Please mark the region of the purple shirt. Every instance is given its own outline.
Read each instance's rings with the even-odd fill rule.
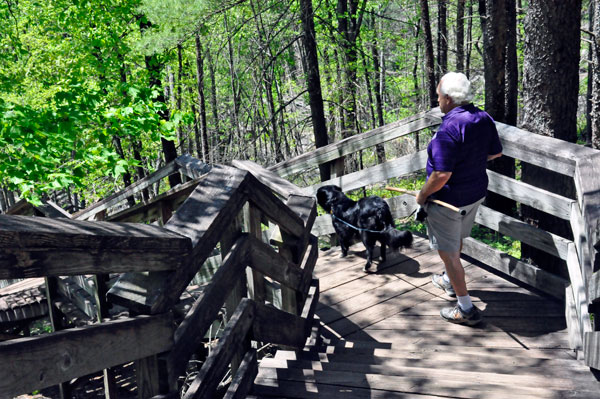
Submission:
[[[502,148],[493,119],[485,112],[479,109],[472,104],[468,104],[454,108],[442,117],[442,123],[427,148],[428,156],[426,168],[428,179],[433,171],[439,171],[452,172],[452,175],[445,186],[430,197],[449,203],[458,207],[474,203],[485,196],[487,191],[488,179],[486,171],[487,156],[502,153]]]

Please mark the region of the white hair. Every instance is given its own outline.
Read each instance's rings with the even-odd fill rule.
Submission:
[[[471,92],[471,84],[468,78],[463,73],[449,72],[441,78],[439,87],[440,93],[451,98],[455,104],[462,105],[471,102],[473,95]]]

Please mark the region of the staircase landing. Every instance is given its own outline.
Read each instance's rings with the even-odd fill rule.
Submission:
[[[600,398],[600,382],[569,348],[563,303],[530,291],[464,260],[468,286],[474,302],[483,312],[484,322],[475,328],[456,325],[443,321],[439,315],[439,308],[454,304],[454,300],[431,285],[431,274],[443,271],[443,266],[436,252],[430,250],[426,239],[416,238],[413,248],[398,254],[388,254],[388,261],[379,265],[377,274],[366,274],[361,271],[367,254],[361,244],[353,246],[348,257],[340,258],[339,247],[322,252],[314,273],[320,280],[321,294],[317,314],[320,319],[320,337],[303,351],[279,351],[273,359],[263,359],[255,384],[254,397],[305,398],[478,398],[487,399],[512,397],[535,398]]]

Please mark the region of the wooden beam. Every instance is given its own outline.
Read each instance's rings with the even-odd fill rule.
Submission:
[[[72,215],[72,219],[83,220],[88,219],[100,212],[108,209],[136,193],[141,191],[158,181],[178,171],[174,160],[167,165],[146,177],[132,184],[123,190],[93,204],[87,208],[80,211]]]
[[[184,202],[187,197],[195,188],[198,184],[200,180],[196,179],[177,186],[162,194],[153,198],[147,203],[140,203],[122,211],[108,216],[106,220],[114,222],[133,222],[137,223],[159,220],[161,208],[163,203],[169,203],[175,211],[180,204]]]
[[[303,220],[298,215],[271,192],[266,186],[261,183],[252,175],[248,173],[248,188],[246,194],[253,205],[260,209],[263,214],[278,224],[280,228],[288,232],[296,237],[303,237],[305,232]]]
[[[298,291],[304,290],[303,284],[304,280],[304,273],[302,269],[275,251],[270,246],[255,238],[249,238],[250,246],[250,258],[251,267],[259,271],[263,274],[277,281],[283,285]]]
[[[583,347],[583,334],[581,331],[580,321],[576,307],[574,293],[571,284],[565,287],[565,319],[567,327],[568,340],[569,346],[572,350],[577,351],[577,357],[579,360]]]
[[[183,397],[185,399],[208,398],[213,397],[215,391],[219,383],[224,375],[233,356],[241,347],[255,319],[255,308],[256,304],[250,299],[244,298],[229,321],[216,347],[207,358],[200,371],[193,381]]]
[[[430,116],[430,112],[428,111],[410,117],[403,120],[391,123],[364,133],[353,136],[317,149],[317,150],[309,152],[270,167],[269,169],[281,176],[285,176],[304,171],[317,167],[321,164],[333,161],[344,156],[376,145],[400,137],[431,127],[437,126],[441,123],[441,119]]]
[[[174,161],[178,168],[183,174],[192,179],[196,179],[200,178],[208,173],[213,169],[213,165],[206,164],[195,158],[187,154],[185,154],[178,157]]]
[[[578,158],[574,178],[577,194],[578,202],[584,224],[582,229],[586,239],[586,245],[590,258],[589,263],[594,266],[583,269],[583,277],[586,281],[590,278],[593,271],[597,271],[600,267],[600,258],[598,254],[600,251],[600,157],[600,151],[596,150],[594,154],[585,158]]]
[[[327,181],[304,188],[303,191],[305,195],[314,196],[319,187],[332,184],[341,187],[344,192],[356,189],[377,183],[384,182],[389,179],[411,173],[425,168],[427,157],[427,151],[423,150],[417,153],[408,155],[359,171],[331,179]]]
[[[539,210],[565,220],[569,220],[571,213],[571,206],[575,201],[570,199],[505,176],[487,169],[489,180],[488,190]]]
[[[565,260],[567,260],[568,244],[572,242],[559,236],[535,227],[517,219],[503,214],[492,209],[482,205],[479,208],[475,221],[480,224],[533,246],[541,250]]]
[[[592,303],[600,303],[600,271],[596,271],[592,276],[589,281],[588,290],[588,297]]]
[[[570,281],[578,317],[580,325],[580,330],[582,334],[584,334],[593,330],[589,316],[587,293],[586,287],[583,279],[577,252],[573,243],[568,245],[568,256],[566,260],[569,274]]]
[[[594,154],[595,150],[579,145],[554,138],[529,132],[516,127],[497,122],[496,125],[503,147],[503,154],[549,170],[572,177],[574,174],[577,159],[584,159]]]
[[[585,358],[585,364],[591,368],[598,370],[600,370],[600,331],[596,331],[592,332],[586,332],[584,335],[583,349]]]
[[[132,319],[118,320],[86,327],[65,330],[54,333],[2,342],[0,342],[0,356],[3,360],[3,365],[0,369],[0,397],[11,397],[47,387],[140,358],[169,350],[172,345],[173,321],[169,313],[150,317],[142,316]]]
[[[505,253],[495,249],[481,242],[469,237],[463,240],[463,253],[493,268],[552,296],[560,299],[564,299],[565,288],[567,281],[536,266],[521,261]]]
[[[189,238],[193,248],[189,257],[172,274],[152,273],[141,277],[135,273],[124,273],[109,291],[110,300],[141,312],[162,313],[178,300],[183,291],[220,240],[224,226],[231,224],[247,199],[244,189],[247,182],[248,173],[231,167],[215,166],[199,183],[197,187],[163,228]]]
[[[167,359],[171,383],[175,382],[177,377],[183,374],[190,355],[201,343],[207,331],[212,324],[230,292],[237,283],[248,262],[249,254],[248,237],[244,235],[236,241],[231,250],[226,256],[221,267],[217,270],[212,279],[195,302],[175,332],[174,337],[174,345]]]
[[[286,199],[291,195],[302,195],[302,190],[297,186],[287,180],[284,179],[274,172],[261,166],[258,164],[251,161],[245,161],[235,160],[231,162],[233,166],[240,169],[246,170],[256,177],[259,181],[277,194]]]
[[[245,355],[223,399],[245,399],[251,391],[255,378],[258,373],[258,368],[256,350],[250,349]]]
[[[307,337],[306,331],[311,327],[312,323],[301,317],[285,311],[277,309],[271,306],[260,304],[256,304],[256,320],[252,325],[253,333],[252,338],[258,341],[281,345],[292,346],[296,348],[301,348],[303,347]]]

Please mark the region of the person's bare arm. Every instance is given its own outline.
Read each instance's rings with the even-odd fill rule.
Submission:
[[[422,188],[417,195],[416,200],[419,205],[424,205],[428,197],[434,193],[438,191],[447,183],[451,176],[453,172],[439,171],[433,171],[425,184]]]
[[[487,161],[488,161],[498,158],[502,156],[502,153],[497,153],[499,154],[489,155],[487,157]]]

